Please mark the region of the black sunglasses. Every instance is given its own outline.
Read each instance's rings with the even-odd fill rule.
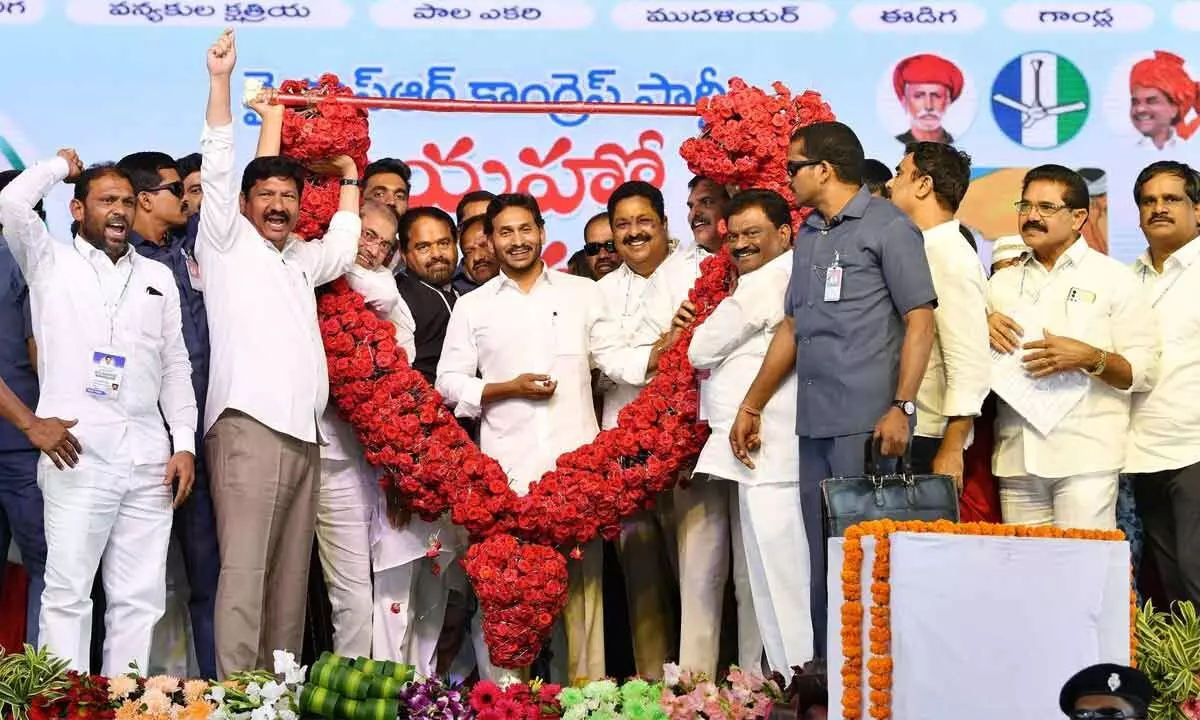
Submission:
[[[175,182],[168,183],[146,189],[142,192],[149,192],[151,193],[166,190],[170,192],[178,198],[182,198],[184,194],[184,186],[182,181],[173,181]]]
[[[810,159],[801,161],[791,160],[787,161],[786,166],[787,173],[789,177],[794,177],[801,169],[821,164],[823,161]]]
[[[610,253],[617,253],[616,245],[614,240],[610,240],[603,243],[585,243],[584,249],[586,256],[594,256],[599,254],[602,249]]]

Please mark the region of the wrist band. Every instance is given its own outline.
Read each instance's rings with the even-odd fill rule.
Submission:
[[[1088,375],[1095,377],[1101,375],[1106,368],[1108,356],[1108,352],[1102,349],[1100,359],[1096,365],[1091,369],[1086,371]]]
[[[744,404],[739,406],[739,410],[744,412],[752,416],[757,417],[761,417],[761,411],[750,407]]]

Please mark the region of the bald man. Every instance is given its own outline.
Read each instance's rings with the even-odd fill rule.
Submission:
[[[964,87],[964,76],[955,64],[937,55],[929,54],[919,54],[900,60],[893,72],[893,88],[910,121],[910,129],[895,138],[904,145],[919,141],[924,141],[953,144],[953,138],[942,126],[943,117],[952,103],[958,100]]]

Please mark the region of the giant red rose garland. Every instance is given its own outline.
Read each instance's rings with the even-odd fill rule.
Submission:
[[[691,329],[660,357],[658,372],[635,401],[620,413],[618,427],[601,432],[592,442],[558,457],[556,468],[531,485],[525,497],[514,492],[502,467],[473,444],[444,404],[440,395],[410,365],[395,341],[393,325],[373,313],[343,279],[332,283],[319,299],[318,312],[328,360],[331,398],[365,447],[367,460],[384,472],[382,482],[405,507],[430,520],[448,511],[453,521],[467,530],[473,542],[463,561],[483,611],[483,632],[495,665],[522,668],[533,661],[566,603],[566,560],[558,548],[574,548],[599,536],[616,538],[623,520],[654,503],[656,496],[674,485],[678,468],[700,450],[708,435],[708,426],[697,420],[698,394],[694,371],[687,358]],[[780,110],[778,100],[734,80],[731,86],[741,132],[753,132],[752,123],[759,123],[756,137],[776,136],[778,141],[756,148],[754,164],[764,171],[784,164],[790,125],[779,125],[775,119],[822,118],[830,113],[817,94],[805,93]],[[324,113],[333,102],[316,104],[326,128],[322,134],[305,129],[313,117],[288,110],[284,124],[283,151],[288,156],[310,158],[343,154],[366,133],[366,115]],[[745,144],[723,146],[723,123],[731,122],[702,100],[701,109],[715,142],[704,144],[685,156],[694,172],[713,172],[717,181],[762,187],[748,169],[722,174],[706,168],[717,163],[714,153],[731,151]],[[732,265],[727,252],[704,260],[701,276],[689,295],[702,321],[727,294]],[[335,206],[313,210],[314,228],[326,224]],[[335,76],[322,77],[325,87],[336,87]]]

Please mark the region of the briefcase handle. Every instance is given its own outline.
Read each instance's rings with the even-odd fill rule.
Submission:
[[[885,456],[882,455],[882,441],[881,437],[871,436],[867,441],[865,473],[872,478],[885,476],[889,474],[883,472],[882,463]],[[909,479],[913,476],[911,458],[912,437],[910,434],[909,440],[902,455],[899,459],[898,474]]]

